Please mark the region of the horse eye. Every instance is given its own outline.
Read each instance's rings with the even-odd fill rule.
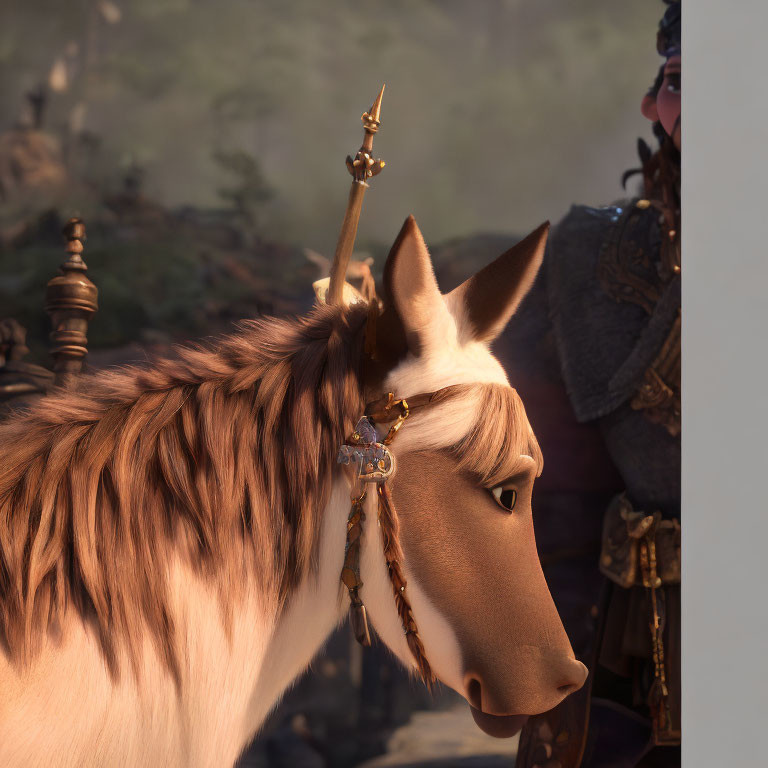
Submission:
[[[513,511],[517,496],[516,490],[498,486],[492,489],[491,488],[491,493],[498,504],[506,510],[510,512]]]

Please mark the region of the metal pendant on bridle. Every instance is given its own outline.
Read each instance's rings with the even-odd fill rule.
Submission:
[[[394,470],[394,458],[387,446],[378,441],[374,426],[367,417],[362,417],[358,422],[353,433],[344,445],[340,446],[336,462],[346,465],[354,463],[358,465],[358,479],[365,483],[372,482],[379,483],[387,480],[392,474]]]

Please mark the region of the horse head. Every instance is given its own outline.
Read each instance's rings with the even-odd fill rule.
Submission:
[[[549,225],[544,225],[449,294],[441,295],[424,241],[412,216],[406,221],[385,266],[385,308],[376,325],[375,351],[366,371],[368,391],[378,395],[392,391],[399,399],[450,387],[452,394],[411,415],[391,446],[397,468],[389,483],[398,519],[407,594],[424,651],[434,676],[467,698],[478,726],[494,736],[512,736],[528,716],[547,711],[584,684],[588,670],[576,660],[543,576],[536,549],[531,510],[531,488],[542,467],[541,454],[519,398],[488,345],[501,333],[533,282],[542,260]],[[360,592],[379,635],[406,666],[417,668],[397,614],[376,526],[367,527],[361,565],[363,585]]]

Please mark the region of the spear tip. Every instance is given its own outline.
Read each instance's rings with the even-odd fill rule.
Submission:
[[[369,110],[363,114],[361,118],[367,133],[372,134],[376,133],[380,124],[381,104],[385,87],[385,84],[384,84]]]
[[[379,93],[373,103],[369,111],[372,118],[378,122],[380,121],[381,105],[383,94],[386,86],[384,83],[381,88]]]
[[[338,240],[325,299],[328,304],[344,304],[343,289],[346,272],[354,244],[364,193],[368,186],[366,180],[378,174],[384,166],[384,162],[372,158],[372,143],[380,125],[381,104],[385,85],[382,86],[369,111],[364,113],[361,118],[365,132],[363,142],[354,159],[348,156],[346,160],[347,168],[353,177],[353,181],[342,227]]]

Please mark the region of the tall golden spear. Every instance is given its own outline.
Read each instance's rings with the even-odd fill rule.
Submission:
[[[363,142],[354,159],[347,155],[346,166],[353,178],[346,210],[337,244],[330,275],[330,279],[326,302],[330,304],[341,304],[347,267],[352,253],[365,192],[368,187],[366,180],[378,174],[385,165],[383,160],[374,160],[371,154],[373,138],[380,125],[381,104],[384,90],[384,84],[372,105],[361,117],[365,133]]]

